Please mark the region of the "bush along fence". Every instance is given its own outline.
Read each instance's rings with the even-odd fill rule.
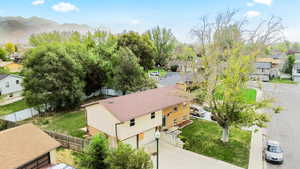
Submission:
[[[3,130],[15,127],[18,125],[14,122],[9,121],[1,119],[0,120],[0,131]]]
[[[62,144],[62,147],[73,150],[78,152],[82,152],[83,151],[85,146],[89,144],[90,140],[88,139],[83,139],[70,136],[58,133],[52,131],[44,130],[44,132],[45,132],[50,136]]]

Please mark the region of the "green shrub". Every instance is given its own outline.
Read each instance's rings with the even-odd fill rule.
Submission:
[[[177,72],[177,70],[179,66],[177,65],[172,65],[170,68],[172,72]]]

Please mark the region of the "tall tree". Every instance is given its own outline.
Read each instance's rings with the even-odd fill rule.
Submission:
[[[150,157],[147,153],[142,150],[135,150],[128,145],[124,144],[119,144],[117,148],[112,149],[105,161],[109,166],[109,169],[152,169],[153,167],[152,162]]]
[[[85,148],[84,152],[80,154],[79,155],[76,160],[79,165],[82,169],[106,169],[108,168],[108,164],[104,161],[107,157],[109,152],[108,143],[107,139],[102,135],[98,134],[94,136],[93,136],[91,140],[89,145]]]
[[[229,131],[231,126],[240,127],[248,126],[249,127],[255,125],[263,128],[268,120],[266,114],[257,112],[257,110],[263,108],[271,106],[271,99],[265,99],[249,102],[245,97],[245,93],[254,62],[256,57],[260,54],[264,52],[265,48],[278,41],[278,37],[281,33],[282,27],[281,22],[272,17],[268,22],[263,22],[253,31],[245,30],[243,26],[244,20],[236,19],[237,15],[237,11],[228,11],[218,15],[215,20],[211,21],[206,17],[202,17],[200,25],[191,31],[199,40],[202,58],[201,63],[204,68],[195,72],[201,74],[200,79],[195,79],[202,82],[198,85],[205,94],[205,101],[209,106],[213,116],[217,122],[223,129],[222,142],[229,142]],[[203,95],[199,95],[200,99],[201,100]],[[281,109],[275,108],[276,112]],[[267,30],[260,30],[263,28],[267,28]]]
[[[291,75],[291,78],[293,73],[293,69],[296,59],[295,54],[290,54],[286,57],[288,57],[284,65],[283,69],[284,69],[283,71],[288,74]]]
[[[34,48],[27,53],[26,59],[24,65],[24,75],[25,75],[23,83],[24,89],[24,95],[27,102],[30,106],[35,106],[37,107],[46,105],[52,109],[50,110],[61,110],[70,109],[80,105],[82,99],[84,83],[81,80],[83,75],[82,72],[82,68],[80,64],[76,63],[72,56],[67,53],[65,47],[60,44],[52,43]]]
[[[154,87],[154,82],[150,79],[139,64],[139,60],[130,49],[124,48],[120,48],[118,55],[114,64],[113,75],[113,79],[114,89],[122,91],[124,95],[128,92],[135,92],[141,90],[145,88]]]
[[[119,36],[118,39],[118,46],[121,47],[129,48],[139,60],[139,64],[145,69],[143,70],[148,70],[154,67],[154,60],[155,56],[154,52],[154,48],[153,44],[150,40],[148,36],[142,35],[137,34],[139,33],[133,32],[127,32],[129,33],[124,33]]]
[[[7,61],[8,60],[7,55],[7,53],[5,49],[0,47],[0,59],[3,61]]]
[[[6,43],[5,45],[4,43],[4,47],[6,51],[7,51],[9,55],[14,54],[12,53],[16,52],[16,46],[12,43]]]
[[[161,28],[158,26],[151,30],[147,31],[146,35],[147,34],[153,42],[154,46],[155,60],[155,65],[165,66],[172,55],[173,55],[175,47],[175,43],[176,39],[174,35],[172,33],[171,29]]]

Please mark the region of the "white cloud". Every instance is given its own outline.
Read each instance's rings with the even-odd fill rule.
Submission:
[[[45,3],[45,1],[43,0],[35,0],[37,1],[33,1],[32,4],[33,5],[41,5]]]
[[[130,24],[135,25],[137,25],[141,23],[141,21],[137,19],[134,19],[130,21]]]
[[[272,0],[252,0],[256,3],[257,3],[271,6],[272,4]]]
[[[63,2],[59,2],[61,3],[55,4],[53,7],[52,5],[52,9],[58,12],[66,12],[75,11],[79,11],[79,8],[78,8],[74,5],[70,3]]]
[[[249,3],[248,1],[247,6],[251,7],[255,5],[254,3],[250,2]]]
[[[262,14],[258,11],[248,11],[245,15],[248,17],[256,17],[261,15]]]

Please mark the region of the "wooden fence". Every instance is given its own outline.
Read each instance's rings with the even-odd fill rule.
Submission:
[[[47,134],[62,144],[62,147],[76,151],[81,152],[83,151],[85,146],[89,144],[90,140],[86,139],[83,139],[70,136],[58,133],[52,131],[44,130]]]

